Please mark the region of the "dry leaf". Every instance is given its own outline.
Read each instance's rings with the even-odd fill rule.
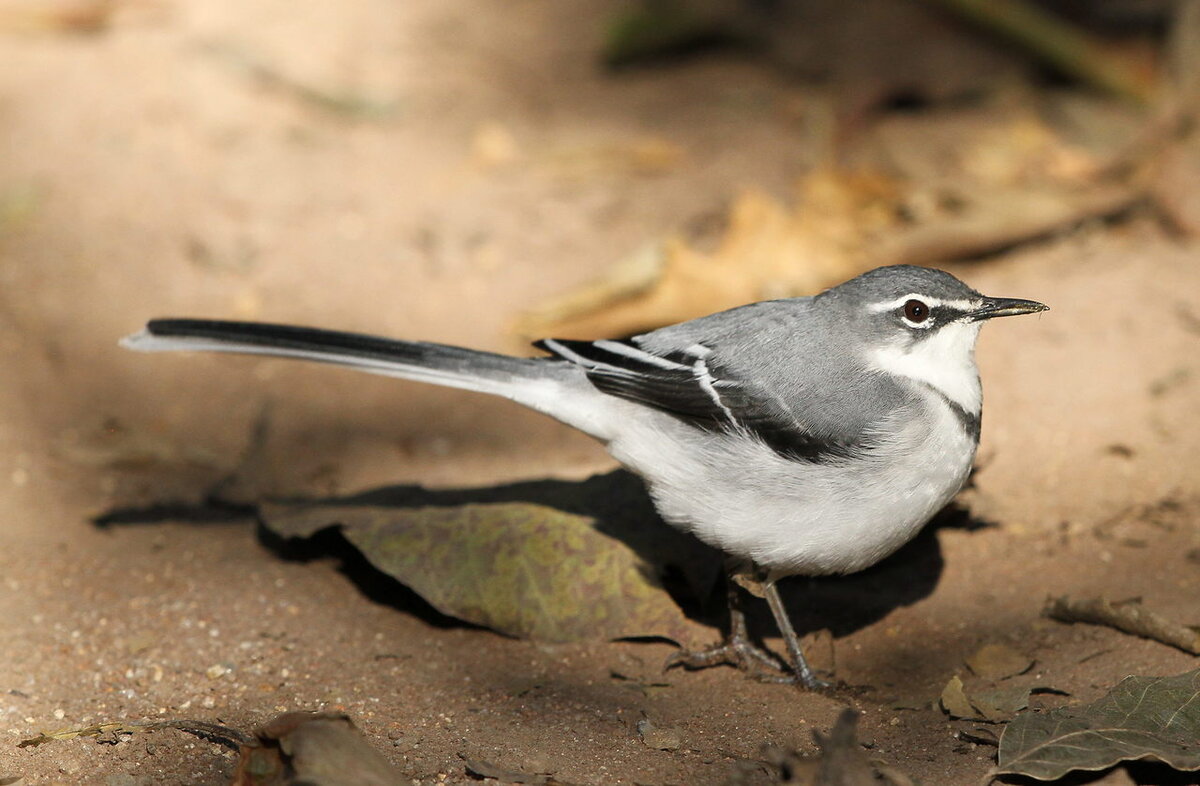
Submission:
[[[797,206],[791,207],[755,190],[742,193],[730,207],[727,230],[714,251],[701,251],[679,237],[670,237],[616,265],[603,279],[538,306],[518,318],[513,330],[521,341],[548,337],[587,339],[632,335],[763,299],[811,295],[875,267],[894,264],[931,264],[993,253],[1096,217],[1112,216],[1127,209],[1143,196],[1139,189],[1115,184],[1083,188],[1072,182],[971,189],[954,209],[941,209],[914,221],[911,206],[920,189],[880,172],[821,168],[802,179]]]
[[[991,723],[1002,723],[1008,721],[1019,711],[1027,707],[1030,695],[1035,692],[1044,693],[1060,693],[1053,688],[1028,684],[1010,685],[1002,688],[985,691],[966,691],[961,680],[957,675],[949,680],[940,697],[941,706],[947,714],[956,719],[983,721]]]
[[[1006,774],[1023,775],[1042,780],[1055,780],[1074,770],[1103,770],[1125,760],[1156,759],[1174,768],[1190,772],[1200,770],[1200,669],[1173,677],[1129,677],[1117,685],[1109,694],[1092,704],[1060,708],[1046,713],[1024,712],[1005,728],[1001,738],[997,766],[990,772],[992,776]]]
[[[1028,706],[1030,696],[1033,689],[1029,686],[1013,685],[998,689],[970,694],[970,702],[979,711],[980,719],[995,723],[1005,722],[1012,719],[1016,713]]]
[[[975,675],[987,680],[995,681],[1023,673],[1033,665],[1033,660],[1009,646],[1001,644],[987,644],[966,659],[966,664]]]
[[[307,784],[311,786],[389,786],[401,782],[401,775],[364,739],[348,716],[338,713],[289,712],[278,716],[257,731],[257,741],[242,746],[232,786],[287,786],[291,784]]]
[[[961,679],[955,674],[947,683],[943,690],[940,698],[941,706],[952,718],[967,719],[975,719],[978,714],[967,698]]]
[[[625,263],[607,281],[585,287],[586,294],[574,294],[531,311],[519,320],[514,330],[525,339],[550,335],[567,338],[628,335],[761,299],[815,293],[868,269],[864,240],[899,222],[896,212],[897,185],[881,174],[822,169],[810,174],[802,184],[799,205],[792,209],[764,193],[749,191],[739,196],[729,210],[728,230],[713,253],[698,250],[677,237],[663,241],[648,265],[645,250],[638,255],[639,264]]]
[[[596,530],[593,519],[526,502],[414,508],[338,505],[269,505],[261,510],[265,526],[283,537],[307,537],[327,527],[338,525],[343,535],[376,567],[411,588],[442,613],[515,636],[558,642],[659,635],[685,643],[689,635],[682,613],[635,552],[623,542]]]

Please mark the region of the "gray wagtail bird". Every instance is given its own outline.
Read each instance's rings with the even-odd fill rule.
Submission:
[[[813,689],[824,685],[807,663],[774,582],[786,576],[849,573],[867,568],[900,548],[961,489],[969,474],[979,439],[982,398],[974,351],[981,325],[992,318],[1041,312],[1048,307],[1035,301],[984,296],[946,272],[913,266],[878,268],[814,296],[758,302],[624,339],[588,341],[546,339],[536,344],[551,357],[521,358],[432,343],[403,341],[295,326],[191,319],[157,319],[122,344],[139,351],[216,351],[297,358],[502,396],[548,415],[601,441],[618,461],[642,477],[662,518],[724,552],[733,578],[751,578],[767,600],[790,655],[790,679]],[[679,652],[668,663],[697,668],[728,662],[750,671],[781,670],[776,659],[750,642],[735,586],[730,583],[731,623],[727,641],[702,652]]]

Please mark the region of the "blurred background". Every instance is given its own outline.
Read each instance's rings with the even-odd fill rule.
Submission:
[[[285,562],[259,543],[246,510],[225,507],[232,524],[187,526],[183,514],[274,498],[325,497],[401,483],[448,489],[544,478],[579,480],[614,467],[602,449],[581,435],[503,401],[324,368],[236,357],[133,355],[115,343],[153,316],[194,316],[288,322],[522,353],[533,338],[621,336],[758,299],[813,293],[882,263],[941,265],[986,293],[1046,301],[1051,313],[986,329],[979,352],[987,399],[979,473],[963,502],[986,529],[941,531],[931,546],[941,563],[927,597],[837,638],[838,668],[852,683],[893,686],[866,701],[864,725],[884,755],[928,783],[974,782],[995,750],[963,746],[931,701],[966,654],[990,639],[1022,643],[1055,686],[1087,696],[1128,673],[1183,671],[1184,654],[1105,631],[1051,626],[1037,615],[1046,594],[1104,589],[1191,619],[1199,580],[1200,286],[1196,236],[1200,229],[1200,8],[1194,2],[895,0],[350,1],[332,4],[166,0],[0,0],[0,547],[8,558],[0,607],[13,646],[0,685],[0,770],[36,782],[228,782],[232,755],[200,742],[64,743],[53,751],[12,747],[38,730],[131,717],[218,716],[250,726],[283,709],[345,708],[412,782],[464,782],[464,749],[577,783],[720,783],[765,743],[812,749],[809,727],[828,728],[838,702],[744,681],[730,670],[672,676],[666,693],[613,687],[609,672],[652,674],[667,645],[542,646],[373,603],[329,561]],[[647,710],[684,730],[684,745],[653,751],[630,729]],[[168,510],[154,526],[100,530],[90,521],[115,509]]]

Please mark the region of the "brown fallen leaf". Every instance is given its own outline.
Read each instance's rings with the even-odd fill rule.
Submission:
[[[761,299],[814,293],[867,269],[863,240],[899,223],[897,208],[898,185],[885,175],[869,172],[850,172],[831,168],[814,171],[801,182],[798,204],[792,209],[762,192],[746,191],[730,206],[727,231],[713,252],[700,251],[678,237],[668,237],[652,253],[644,251],[600,282],[539,307],[519,318],[513,330],[525,340],[550,335],[572,338],[626,335]]]
[[[259,511],[265,526],[280,536],[305,538],[334,525],[376,567],[412,589],[442,613],[515,636],[555,642],[658,636],[685,642],[691,637],[683,615],[648,567],[627,544],[596,530],[592,519],[536,504],[516,502],[416,508],[342,505],[266,505]]]
[[[401,776],[363,737],[348,716],[337,713],[290,712],[278,716],[259,729],[255,741],[243,744],[231,786],[390,786],[401,782]]]
[[[970,695],[971,704],[977,709],[983,720],[994,723],[1000,723],[1010,720],[1019,711],[1027,707],[1032,690],[1030,685],[1011,685],[999,689],[977,692]]]
[[[966,659],[966,664],[975,675],[987,680],[995,681],[1023,673],[1033,665],[1033,659],[1004,644],[986,644]]]
[[[1026,708],[1032,693],[1062,693],[1047,686],[1028,684],[1015,684],[989,690],[966,690],[960,678],[956,675],[950,679],[943,690],[939,701],[943,709],[953,719],[981,721],[992,723],[1003,723],[1012,719],[1017,712]]]
[[[1080,600],[1072,600],[1066,596],[1049,600],[1043,612],[1044,616],[1064,622],[1072,623],[1079,622],[1109,626],[1126,633],[1147,638],[1176,647],[1192,654],[1200,654],[1200,632],[1196,629],[1168,619],[1149,610],[1139,601],[1115,603],[1103,597]]]
[[[961,678],[956,675],[949,679],[940,696],[940,702],[943,710],[953,718],[964,719],[974,719],[978,714],[967,698]]]
[[[761,192],[749,191],[738,196],[730,207],[726,231],[714,251],[702,251],[676,235],[641,250],[615,266],[598,281],[537,306],[517,318],[512,331],[521,342],[547,337],[588,339],[632,335],[759,300],[813,294],[877,266],[896,264],[929,264],[977,257],[1045,236],[1092,218],[1113,216],[1128,209],[1144,196],[1141,189],[1120,184],[1079,185],[1075,177],[1033,185],[1025,182],[964,189],[954,208],[936,211],[914,222],[909,204],[921,189],[901,179],[871,170],[851,171],[830,167],[817,169],[801,180],[797,205],[790,207]]]

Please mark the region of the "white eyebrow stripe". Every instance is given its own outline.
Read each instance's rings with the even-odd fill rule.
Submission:
[[[593,343],[596,347],[620,356],[631,358],[663,369],[672,370],[687,370],[689,366],[653,354],[624,343],[608,340],[600,340]]]
[[[932,309],[941,306],[947,306],[958,310],[967,311],[972,310],[977,307],[975,302],[967,300],[944,300],[915,293],[910,293],[894,300],[881,303],[875,303],[868,306],[869,310],[874,313],[886,312],[900,307],[910,300],[916,299],[924,303]]]

